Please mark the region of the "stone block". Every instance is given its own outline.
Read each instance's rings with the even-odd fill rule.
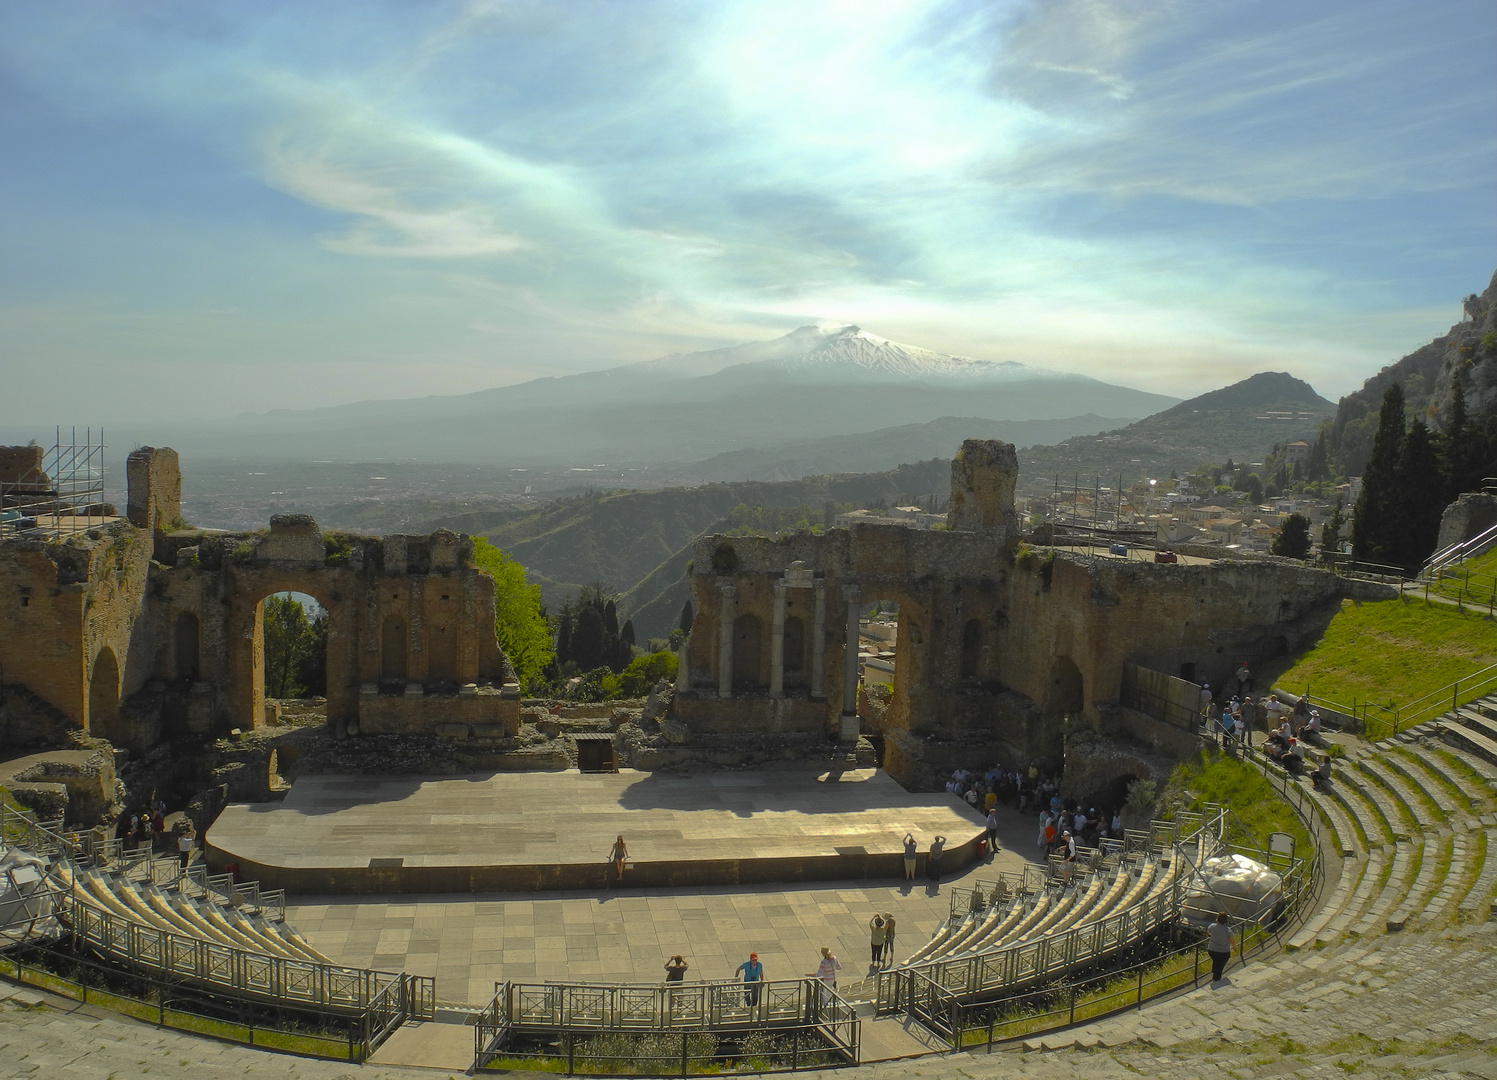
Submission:
[[[458,739],[467,739],[470,735],[470,725],[459,723],[437,723],[434,729],[436,735],[441,738]]]

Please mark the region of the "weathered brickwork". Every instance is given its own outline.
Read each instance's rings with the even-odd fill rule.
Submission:
[[[0,737],[15,745],[53,741],[43,703],[75,728],[141,750],[179,733],[205,736],[265,725],[263,599],[288,590],[313,596],[328,611],[328,724],[339,734],[435,734],[439,725],[465,724],[474,738],[516,734],[519,726],[518,686],[493,633],[494,581],[471,564],[472,539],[443,530],[428,536],[327,536],[306,515],[278,515],[263,534],[220,534],[180,527],[180,476],[174,451],[144,447],[128,457],[129,517],[59,543],[19,538],[0,543],[0,666],[5,682],[27,689],[24,731],[0,726]]]
[[[1321,630],[1344,592],[1340,578],[1285,560],[1165,565],[1108,559],[1018,544],[1013,496],[1016,467],[1012,446],[969,440],[953,463],[949,532],[871,525],[775,538],[711,536],[697,542],[692,583],[695,618],[675,708],[691,731],[816,732],[845,739],[858,731],[849,649],[857,646],[857,609],[876,600],[896,601],[900,609],[894,689],[882,722],[886,769],[907,783],[925,786],[950,768],[988,760],[1035,760],[1084,772],[1081,754],[1116,756],[1119,741],[1135,745],[1136,768],[1177,753],[1192,740],[1118,704],[1124,662],[1214,680],[1224,680],[1240,658],[1284,655]]]

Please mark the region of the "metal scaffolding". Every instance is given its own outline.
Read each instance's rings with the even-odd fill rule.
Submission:
[[[105,466],[104,432],[101,427],[99,441],[94,443],[91,428],[86,429],[84,442],[79,444],[75,427],[71,429],[70,440],[64,441],[58,426],[52,447],[41,449],[39,462],[10,480],[0,479],[0,536],[32,536],[56,540],[97,527],[108,519],[114,511],[104,502]]]

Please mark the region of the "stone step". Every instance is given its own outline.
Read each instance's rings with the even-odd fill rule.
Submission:
[[[1352,857],[1357,855],[1360,849],[1356,828],[1339,803],[1330,795],[1315,791],[1312,787],[1305,790],[1330,826],[1334,843],[1342,857]]]
[[[1424,842],[1419,870],[1409,891],[1392,913],[1387,916],[1385,924],[1388,931],[1402,931],[1410,918],[1425,908],[1427,901],[1436,891],[1438,885],[1437,870],[1447,851],[1451,851],[1451,840],[1429,837]],[[1456,870],[1452,856],[1451,873],[1454,874]]]
[[[1470,706],[1462,706],[1445,715],[1453,717],[1457,722],[1493,740],[1497,740],[1497,721],[1483,712]]]
[[[1361,795],[1358,786],[1347,778],[1355,770],[1344,766],[1332,774],[1331,796],[1361,830],[1364,838],[1363,847],[1369,850],[1385,845],[1392,839],[1376,807]]]
[[[1344,769],[1341,775],[1374,809],[1383,826],[1383,832],[1395,841],[1406,841],[1415,833],[1411,824],[1405,817],[1391,793],[1374,782],[1370,774],[1358,768]],[[1358,767],[1363,762],[1359,758]]]
[[[1458,822],[1465,817],[1466,804],[1459,786],[1442,774],[1428,767],[1423,760],[1414,754],[1414,748],[1420,744],[1415,742],[1388,753],[1381,759],[1381,763],[1431,800],[1447,822]]]
[[[1478,814],[1490,810],[1496,793],[1491,784],[1470,779],[1458,765],[1458,760],[1444,750],[1443,745],[1425,741],[1407,748],[1406,753],[1422,767],[1442,779],[1447,786],[1458,792],[1462,809],[1468,816],[1472,812]]]
[[[1445,726],[1444,737],[1446,741],[1490,763],[1497,764],[1497,740],[1490,738],[1464,723],[1450,723]]]
[[[1336,885],[1325,905],[1289,940],[1288,946],[1291,950],[1304,948],[1314,943],[1318,937],[1345,908],[1353,895],[1360,880],[1366,861],[1353,856],[1340,859],[1339,875]]]
[[[1364,758],[1359,763],[1360,767],[1372,777],[1375,782],[1392,795],[1398,811],[1407,819],[1411,819],[1420,831],[1426,832],[1438,829],[1444,822],[1443,816],[1439,815],[1414,787],[1387,765],[1387,758],[1391,755],[1391,751],[1377,758]]]
[[[1450,909],[1468,894],[1467,883],[1476,869],[1475,856],[1479,839],[1475,834],[1456,833],[1452,838],[1451,858],[1448,871],[1442,878],[1438,892],[1427,902],[1422,911],[1414,913],[1416,927],[1421,928],[1444,917]]]
[[[1416,843],[1401,843],[1396,845],[1388,880],[1374,898],[1370,906],[1350,931],[1353,935],[1364,936],[1383,924],[1387,913],[1401,902],[1408,893],[1413,872],[1414,855],[1420,846]]]
[[[1491,797],[1497,798],[1497,765],[1454,744],[1444,738],[1445,729],[1441,728],[1440,739],[1437,745],[1439,751],[1458,761],[1473,772],[1488,789]]]
[[[1387,849],[1381,847],[1371,851],[1367,859],[1361,863],[1353,894],[1340,910],[1316,936],[1316,942],[1323,945],[1332,943],[1343,933],[1349,930],[1372,899],[1388,861]]]
[[[1485,921],[1497,914],[1497,903],[1494,899],[1494,892],[1497,888],[1497,834],[1489,831],[1472,837],[1473,846],[1484,847],[1481,865],[1478,869],[1476,879],[1464,898],[1459,901],[1458,910],[1460,917],[1467,921]]]

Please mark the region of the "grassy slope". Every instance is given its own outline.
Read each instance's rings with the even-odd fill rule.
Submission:
[[[1481,614],[1423,600],[1394,600],[1362,603],[1347,600],[1320,640],[1298,658],[1276,683],[1294,693],[1305,693],[1350,706],[1366,700],[1385,705],[1411,702],[1497,661],[1497,623]]]
[[[1261,847],[1266,847],[1270,832],[1285,832],[1295,837],[1297,852],[1309,852],[1310,837],[1307,829],[1287,803],[1281,798],[1256,767],[1213,752],[1203,752],[1196,757],[1180,762],[1172,775],[1161,800],[1161,812],[1168,813],[1177,808],[1200,810],[1209,802],[1228,807]]]
[[[1431,590],[1472,605],[1488,606],[1497,598],[1497,547],[1482,555],[1465,561],[1447,570],[1439,582],[1431,586]]]

